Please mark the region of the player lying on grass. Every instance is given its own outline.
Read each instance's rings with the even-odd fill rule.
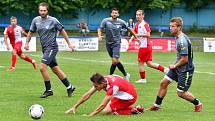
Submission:
[[[136,90],[132,84],[122,77],[117,75],[113,75],[103,76],[101,74],[97,73],[93,75],[92,76],[90,79],[93,84],[93,87],[85,93],[75,105],[64,113],[68,114],[71,113],[75,113],[78,107],[86,101],[97,91],[103,90],[106,91],[106,95],[102,102],[101,103],[93,112],[89,114],[89,116],[93,116],[101,112],[104,114],[124,115],[136,114],[140,114],[143,113],[144,110],[143,110],[142,106],[132,107],[132,105],[136,102],[137,96]]]

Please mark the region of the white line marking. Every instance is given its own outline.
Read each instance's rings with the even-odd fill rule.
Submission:
[[[76,58],[62,57],[56,57],[60,59],[70,60],[77,61],[88,62],[103,63],[111,63],[111,61],[107,61],[97,60],[81,59]],[[215,75],[215,73],[211,72],[205,72],[195,71],[195,73],[205,74],[214,75]],[[128,65],[137,65],[137,63],[135,63],[123,62],[123,64]],[[42,56],[36,55],[30,55],[36,57],[40,57]],[[198,64],[200,64],[199,62]]]

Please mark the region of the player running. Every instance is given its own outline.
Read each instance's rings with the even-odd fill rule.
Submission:
[[[144,11],[142,10],[137,10],[136,12],[136,16],[137,22],[134,27],[134,31],[136,32],[136,36],[139,38],[136,40],[140,42],[140,46],[138,54],[138,65],[140,77],[141,79],[135,82],[138,83],[146,83],[146,76],[144,66],[145,63],[150,67],[158,70],[162,72],[166,72],[169,70],[167,69],[166,69],[162,66],[156,63],[153,63],[152,60],[152,44],[150,40],[150,32],[151,32],[149,24],[145,21],[144,20]],[[130,40],[130,41],[133,40],[133,36]]]
[[[126,115],[135,114],[139,114],[143,113],[144,110],[143,110],[142,106],[132,107],[132,105],[136,102],[137,96],[136,90],[132,84],[122,77],[117,75],[113,75],[103,76],[101,74],[97,73],[93,75],[92,76],[90,79],[93,84],[93,87],[83,95],[77,103],[71,108],[64,113],[75,113],[78,107],[86,101],[97,91],[103,90],[106,91],[106,95],[105,97],[99,106],[93,112],[89,114],[89,116],[93,116],[101,112],[104,114]]]
[[[119,59],[120,57],[120,50],[121,36],[120,34],[122,29],[126,28],[136,39],[136,36],[134,32],[131,28],[127,27],[127,25],[125,21],[121,19],[118,18],[119,14],[119,10],[117,8],[113,8],[111,12],[111,17],[103,19],[103,21],[102,21],[99,29],[98,30],[98,37],[99,41],[102,41],[102,33],[104,32],[106,35],[106,48],[110,57],[112,58],[112,64],[110,68],[110,73],[108,74],[112,75],[117,67],[122,73],[127,80],[129,80],[130,76],[130,74],[125,71],[124,67],[120,61]]]
[[[195,105],[194,112],[200,112],[203,106],[201,102],[196,98],[187,90],[190,88],[194,71],[193,58],[192,47],[191,42],[187,35],[185,35],[182,31],[183,21],[181,17],[175,17],[171,19],[170,24],[170,33],[173,34],[176,38],[176,45],[175,45],[177,53],[177,57],[176,62],[175,64],[171,64],[169,65],[170,71],[165,75],[163,79],[160,83],[160,87],[158,91],[156,100],[154,104],[149,108],[152,110],[158,110],[160,107],[165,96],[166,95],[168,86],[173,80],[177,82],[177,95],[183,99],[187,100]]]
[[[50,77],[48,73],[47,66],[49,66],[54,74],[56,74],[63,84],[66,86],[67,90],[68,97],[71,97],[73,92],[75,89],[75,87],[71,85],[63,71],[60,69],[57,63],[56,57],[58,50],[58,45],[56,39],[58,32],[58,31],[62,33],[68,45],[68,47],[72,49],[73,47],[69,40],[68,36],[62,24],[55,18],[48,15],[48,4],[43,2],[44,3],[40,3],[39,8],[39,12],[40,16],[35,17],[32,21],[27,37],[26,44],[26,49],[29,49],[29,43],[33,32],[38,32],[39,36],[40,36],[40,40],[42,47],[43,56],[40,65],[40,71],[43,77],[45,85],[46,90],[45,91],[40,97],[41,98],[45,98],[53,95],[53,90],[52,92],[51,86]]]
[[[8,50],[11,50],[11,49],[7,41],[7,38],[9,38],[10,42],[11,46],[12,44],[12,63],[9,69],[10,72],[11,70],[11,72],[15,70],[16,60],[16,56],[17,54],[20,58],[33,64],[34,70],[36,70],[36,64],[35,60],[34,60],[29,57],[24,55],[21,48],[22,46],[22,38],[21,40],[22,35],[27,36],[27,34],[22,27],[18,26],[17,23],[17,18],[13,16],[10,19],[11,25],[9,25],[9,26],[5,28],[4,33],[4,41]]]

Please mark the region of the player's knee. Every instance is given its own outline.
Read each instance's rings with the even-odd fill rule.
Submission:
[[[160,87],[163,88],[167,88],[168,84],[166,81],[162,80],[160,83]]]
[[[119,60],[115,59],[113,59],[112,62],[112,64],[117,65],[115,64],[119,63]]]
[[[59,71],[61,71],[56,68],[52,68],[52,72],[56,74],[58,74]]]
[[[181,92],[177,91],[177,95],[182,98],[184,97],[184,92]]]

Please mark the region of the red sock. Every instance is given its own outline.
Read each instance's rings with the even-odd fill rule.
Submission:
[[[145,79],[145,71],[141,72],[139,72],[141,79]]]
[[[12,62],[11,67],[15,67],[16,63],[16,55],[12,55]]]
[[[164,67],[160,65],[159,65],[157,69],[161,71],[162,72],[164,72]]]
[[[24,60],[29,62],[32,63],[32,59],[30,57],[26,56],[25,56]]]

